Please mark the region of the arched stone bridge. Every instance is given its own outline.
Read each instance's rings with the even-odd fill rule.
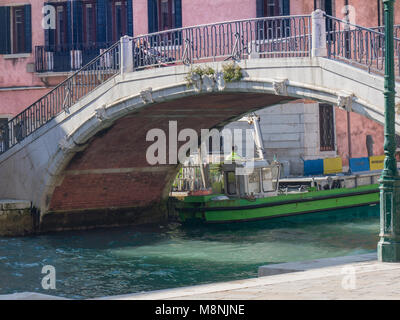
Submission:
[[[147,132],[154,128],[163,129],[167,134],[169,121],[177,121],[178,129],[191,128],[197,131],[219,127],[254,110],[300,98],[311,99],[340,106],[381,123],[384,122],[383,77],[357,66],[327,57],[324,45],[320,45],[320,55],[317,50],[309,56],[297,57],[240,59],[236,63],[242,68],[243,80],[228,83],[208,81],[188,88],[186,78],[192,66],[175,65],[132,72],[131,55],[123,56],[120,71],[107,81],[99,85],[63,111],[59,112],[42,125],[20,139],[0,155],[0,198],[29,200],[40,212],[40,231],[85,228],[162,221],[166,214],[165,206],[170,186],[178,169],[177,165],[149,165],[146,160],[146,149],[153,143],[145,141]],[[227,61],[217,61],[200,63],[220,72]],[[397,118],[396,131],[400,133],[400,122]],[[124,53],[124,41],[120,41],[121,52]],[[319,42],[313,38],[314,49]]]

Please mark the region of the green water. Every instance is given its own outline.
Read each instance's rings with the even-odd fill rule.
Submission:
[[[266,264],[287,262],[374,252],[378,241],[379,223],[378,217],[349,218],[304,221],[300,219],[280,219],[248,223],[217,225],[183,226],[179,224],[170,224],[165,226],[142,229],[133,228],[111,229],[63,233],[22,238],[0,238],[0,294],[31,291],[72,298],[84,298],[123,294],[246,278],[256,277],[258,267]],[[56,269],[56,290],[41,289],[42,271],[43,265],[53,265]]]

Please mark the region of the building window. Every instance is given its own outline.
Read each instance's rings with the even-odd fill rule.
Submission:
[[[26,52],[25,43],[25,20],[24,7],[13,7],[11,8],[12,20],[13,18],[12,25],[12,35],[13,49],[13,53],[22,53]]]
[[[180,28],[182,25],[182,0],[148,0],[148,11],[149,33],[160,31],[168,30],[176,28]]]
[[[66,44],[67,42],[67,11],[66,4],[60,4],[55,6],[56,14],[56,22],[55,43],[57,46],[61,46]]]
[[[335,143],[334,114],[334,110],[332,105],[326,104],[319,104],[319,113],[320,135],[320,151],[335,151]]]
[[[172,0],[158,0],[158,8],[157,6],[158,14],[158,19],[159,31],[165,31],[163,30],[173,29],[175,26],[174,22],[175,20],[175,12],[174,1]]]
[[[332,0],[314,0],[314,10],[320,9],[321,10],[325,12],[326,12],[327,15],[333,15],[333,5]]]
[[[283,0],[265,0],[264,3],[264,16],[268,17],[271,16],[279,16],[283,15]]]
[[[290,0],[257,0],[256,4],[257,16],[258,17],[282,16],[290,15]]]
[[[31,5],[23,5],[25,6],[0,7],[0,54],[10,54],[29,53],[32,51],[31,28]]]
[[[257,39],[272,39],[282,37],[290,36],[291,27],[290,26],[290,19],[285,19],[271,20],[269,19],[264,21],[259,21],[257,24]],[[258,17],[286,16],[290,15],[290,0],[257,0],[256,4],[257,16]]]
[[[113,11],[112,17],[113,23],[112,21],[113,33],[113,41],[117,41],[118,40],[123,36],[127,34],[127,2],[128,1],[125,0],[121,1],[113,1],[112,6],[112,13]]]
[[[87,46],[92,45],[96,42],[96,3],[93,1],[88,2],[84,3],[83,10],[83,31],[84,29],[83,40],[84,42]]]

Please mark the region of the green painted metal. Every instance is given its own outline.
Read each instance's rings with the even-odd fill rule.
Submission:
[[[394,40],[393,36],[394,22],[394,4],[395,0],[383,0],[384,6],[385,36],[385,84],[384,96],[385,102],[385,138],[384,149],[385,155],[384,168],[380,180],[380,239],[378,243],[378,260],[384,262],[400,262],[400,178],[398,174],[395,156],[396,145],[395,136],[395,82],[394,59]]]
[[[338,211],[348,208],[354,208],[364,206],[375,206],[377,211],[379,200],[379,193],[378,184],[349,189],[338,189],[286,195],[281,195],[273,197],[254,199],[244,199],[232,198],[228,200],[211,200],[218,195],[198,196],[192,196],[185,198],[182,206],[177,208],[182,221],[198,219],[208,222],[231,222],[246,221],[282,217],[293,215],[316,213],[322,213],[334,210]]]

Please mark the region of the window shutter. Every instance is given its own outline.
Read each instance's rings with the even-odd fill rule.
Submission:
[[[98,0],[97,3],[97,8],[96,21],[97,27],[96,25],[97,35],[97,42],[102,43],[106,42],[106,30],[107,26],[106,15],[106,1],[104,0]]]
[[[82,24],[83,26],[82,19],[82,1],[78,0],[73,1],[67,1],[67,16],[68,14],[67,21],[68,21],[67,26],[68,43],[72,45],[73,44],[75,49],[77,46],[75,45],[82,43],[82,35],[83,29]]]
[[[127,3],[127,35],[129,36],[133,36],[133,11],[132,0],[128,0]]]
[[[180,0],[175,0],[175,28],[181,28],[182,26],[182,1]]]
[[[289,19],[285,19],[284,25],[285,27],[283,32],[283,36],[288,37],[290,36],[292,28],[291,27],[291,20]],[[283,3],[282,14],[285,16],[289,16],[290,14],[290,0],[284,0]]]
[[[73,27],[74,33],[74,43],[80,45],[83,41],[83,5],[81,0],[77,0],[73,1],[74,6],[73,17],[74,23]]]
[[[48,51],[53,50],[53,46],[55,45],[55,30],[53,29],[45,29],[44,32],[45,42],[46,50]],[[43,4],[45,5],[49,5],[49,2],[47,2]]]
[[[290,0],[284,0],[283,3],[283,15],[285,16],[290,15]]]
[[[32,35],[31,16],[31,6],[30,4],[24,6],[25,24],[25,52],[27,53],[31,53],[32,51]]]
[[[73,43],[72,34],[73,23],[72,20],[72,1],[68,1],[67,4],[67,22],[66,26],[67,40],[68,44],[72,44]]]
[[[148,0],[148,32],[151,33],[158,31],[158,20],[157,5],[156,0]]]
[[[264,15],[264,10],[263,6],[264,4],[264,0],[256,0],[256,16],[259,17],[263,17]]]
[[[106,0],[106,25],[107,23],[106,32],[107,32],[106,41],[107,42],[113,41],[113,28],[112,23],[113,25],[112,12],[112,4],[110,0]],[[116,39],[117,41],[120,39]]]
[[[325,10],[326,14],[332,16],[332,1],[330,0],[326,0],[325,3]]]
[[[7,7],[3,6],[1,7],[0,8],[0,54],[9,54],[11,53],[11,49],[10,28],[10,7]]]

